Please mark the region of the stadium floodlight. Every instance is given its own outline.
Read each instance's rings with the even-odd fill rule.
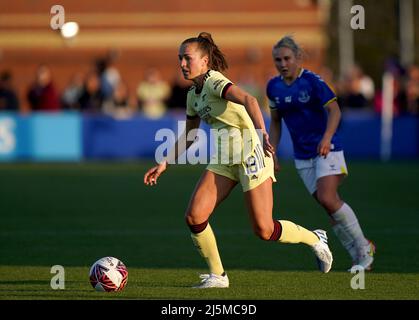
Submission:
[[[64,24],[61,29],[61,34],[65,39],[69,39],[74,37],[78,34],[79,30],[79,25],[75,22],[68,22]]]

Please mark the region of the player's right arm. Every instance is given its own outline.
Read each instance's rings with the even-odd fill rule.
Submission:
[[[167,157],[162,161],[158,164],[147,171],[144,176],[144,183],[151,186],[157,184],[157,180],[162,173],[166,170],[169,163],[175,163],[176,159],[188,149],[192,145],[195,140],[190,138],[189,134],[193,129],[197,129],[200,124],[200,118],[196,116],[197,117],[190,117],[188,116],[186,120],[186,126],[185,130],[181,136],[177,140],[174,146],[168,153]],[[186,143],[178,143],[181,141],[186,141]],[[185,138],[189,136],[189,140]]]
[[[282,119],[277,109],[272,109],[271,107],[271,121],[269,131],[269,135],[271,143],[274,149],[273,155],[274,157],[274,167],[275,171],[279,171],[280,167],[279,162],[276,155],[277,147],[279,143],[281,137],[282,131],[282,123],[281,119]]]

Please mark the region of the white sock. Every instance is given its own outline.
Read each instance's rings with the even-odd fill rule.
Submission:
[[[358,256],[354,241],[350,236],[344,229],[341,224],[334,224],[336,225],[332,225],[332,228],[343,247],[346,249],[350,256],[352,260],[352,262],[356,262],[357,260],[357,256]]]
[[[344,203],[341,208],[337,211],[331,216],[334,221],[343,229],[346,235],[354,241],[356,248],[361,248],[364,246],[368,245],[368,240],[365,238],[357,218],[350,206]]]

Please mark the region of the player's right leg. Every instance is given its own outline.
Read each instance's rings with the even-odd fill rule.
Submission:
[[[369,270],[373,262],[375,250],[374,244],[365,237],[362,229],[355,213],[349,205],[340,199],[337,190],[342,177],[338,175],[331,175],[322,177],[317,180],[317,185],[316,198],[329,214],[332,221],[332,227],[342,244],[351,256],[353,264],[362,266],[364,269]]]
[[[343,179],[347,174],[347,169],[342,150],[339,152],[331,152],[326,158],[322,157],[306,160],[296,160],[295,163],[298,173],[308,191],[325,210],[331,218],[332,228],[341,243],[351,257],[354,264],[360,264],[364,267],[372,263],[372,256],[367,252],[374,252],[375,248],[372,243],[369,245],[363,234],[355,215],[350,207],[340,199],[337,190]],[[361,260],[359,257],[365,257]]]
[[[202,282],[196,288],[210,288],[215,287],[222,288],[230,286],[222,264],[217,245],[216,239],[208,220],[215,208],[226,198],[237,183],[237,182],[227,177],[205,170],[194,191],[185,215],[186,222],[191,230],[191,237],[195,246],[200,254],[206,261],[209,268],[210,274],[206,275],[202,275]]]
[[[338,185],[339,176],[327,176],[319,179],[318,182],[318,188],[316,194],[319,203],[323,205],[329,214],[332,222],[332,227],[341,243],[351,256],[353,264],[362,266],[365,270],[370,270],[374,259],[375,248],[374,244],[365,237],[359,222],[355,213],[349,205],[341,200],[338,195],[336,189]]]

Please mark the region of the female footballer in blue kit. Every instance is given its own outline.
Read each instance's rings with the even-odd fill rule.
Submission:
[[[264,240],[286,243],[303,243],[309,245],[315,254],[321,271],[326,273],[330,270],[333,258],[328,246],[326,233],[322,230],[310,231],[289,221],[272,219],[273,203],[272,184],[275,180],[271,146],[260,109],[256,99],[235,85],[220,72],[228,67],[224,56],[208,33],[201,33],[198,37],[190,38],[182,42],[179,51],[180,66],[185,79],[192,80],[194,84],[188,92],[186,129],[166,158],[145,173],[144,180],[145,185],[155,185],[159,177],[167,168],[169,163],[173,163],[192,143],[190,136],[203,120],[217,130],[226,130],[237,138],[237,129],[250,131],[250,140],[242,138],[240,145],[249,142],[251,146],[249,154],[244,151],[238,163],[229,159],[228,163],[210,162],[196,186],[185,214],[185,220],[190,229],[193,243],[208,265],[210,273],[201,276],[202,280],[197,288],[229,288],[229,280],[224,270],[218,250],[215,236],[208,221],[215,208],[226,198],[237,184],[241,184],[254,233]],[[229,148],[219,144],[217,159],[230,152]],[[262,134],[263,138],[259,139],[257,128]],[[187,137],[186,143],[178,143]],[[178,150],[179,146],[186,146],[186,148]]]
[[[365,238],[356,216],[352,208],[339,197],[338,188],[344,177],[348,174],[338,128],[341,117],[341,112],[334,93],[324,81],[316,74],[301,67],[302,51],[292,37],[286,36],[275,45],[272,52],[275,65],[280,75],[273,78],[267,83],[267,95],[269,99],[271,111],[271,124],[269,134],[272,145],[276,148],[281,136],[281,123],[283,119],[290,133],[293,144],[296,168],[307,189],[327,212],[331,219],[332,227],[340,241],[351,256],[353,264],[359,265],[368,270],[371,268],[374,259],[375,247],[373,243]],[[275,156],[275,170],[280,169]]]

